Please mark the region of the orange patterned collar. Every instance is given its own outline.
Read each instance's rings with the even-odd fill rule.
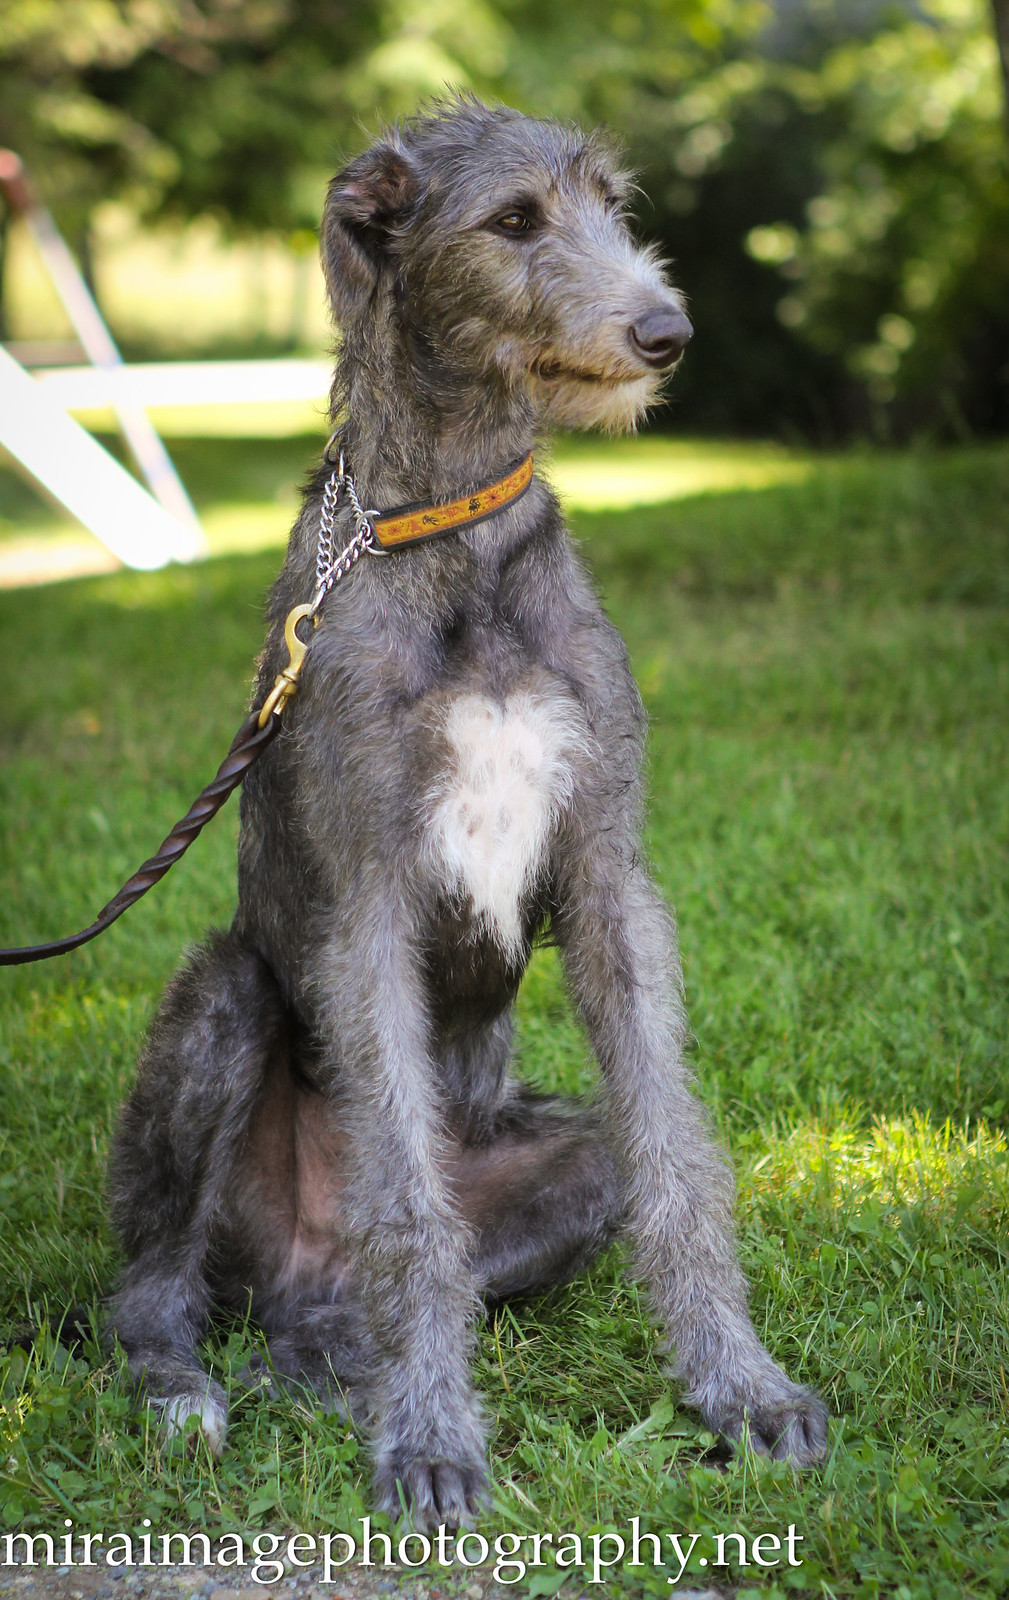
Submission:
[[[432,505],[417,503],[396,508],[370,517],[376,540],[383,550],[392,550],[417,542],[442,536],[480,522],[514,504],[528,488],[533,476],[533,456],[531,452],[522,462],[508,470],[505,476],[471,494],[447,503]]]

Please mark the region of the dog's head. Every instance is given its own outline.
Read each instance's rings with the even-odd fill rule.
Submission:
[[[469,372],[529,394],[545,421],[566,426],[632,428],[684,351],[692,331],[679,295],[668,283],[654,251],[635,242],[628,228],[625,208],[630,184],[606,138],[463,98],[405,123],[347,166],[330,186],[323,228],[323,257],[334,314],[346,330],[368,315],[393,320],[432,374]]]

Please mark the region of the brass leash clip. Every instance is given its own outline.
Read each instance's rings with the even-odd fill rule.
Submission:
[[[300,674],[308,647],[297,635],[297,625],[303,618],[315,616],[316,608],[312,603],[297,605],[289,612],[285,622],[284,635],[289,655],[288,663],[278,675],[273,688],[261,708],[258,719],[258,726],[263,729],[272,714],[280,715],[287,701],[297,690]]]

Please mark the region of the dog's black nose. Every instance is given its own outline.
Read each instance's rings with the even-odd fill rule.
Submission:
[[[632,324],[629,330],[630,341],[637,355],[651,366],[657,368],[667,367],[679,358],[692,336],[693,328],[683,312],[670,310],[654,310],[643,315]]]

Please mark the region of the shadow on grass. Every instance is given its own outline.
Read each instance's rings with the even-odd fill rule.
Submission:
[[[620,595],[643,586],[672,589],[693,599],[767,599],[795,593],[878,603],[944,602],[999,606],[1009,600],[1009,450],[1002,446],[941,455],[855,456],[823,462],[807,481],[755,491],[725,491],[624,513],[578,514],[574,520],[605,592],[618,585]]]

